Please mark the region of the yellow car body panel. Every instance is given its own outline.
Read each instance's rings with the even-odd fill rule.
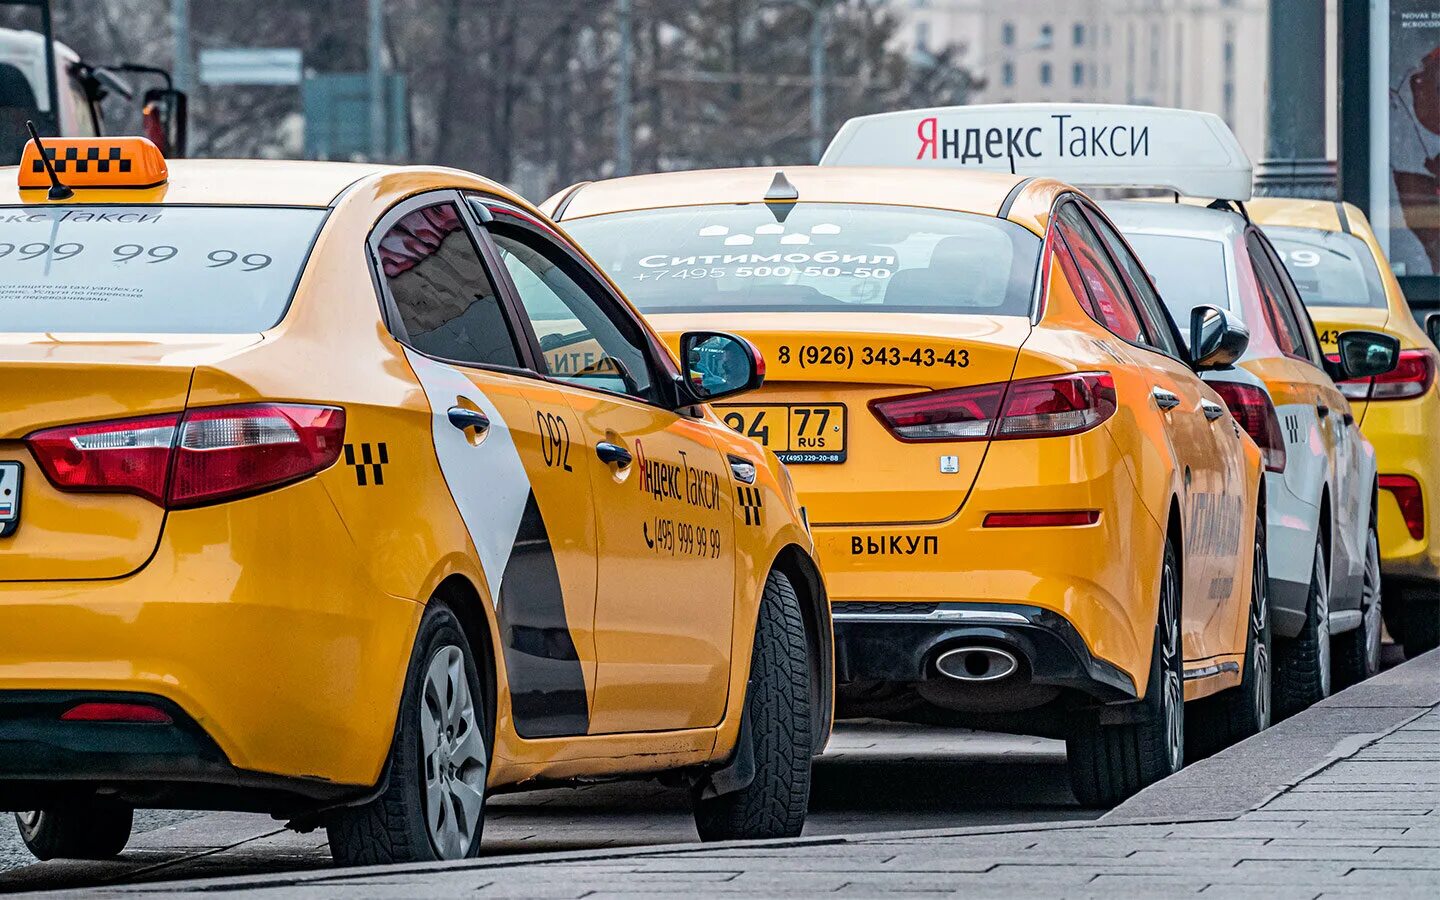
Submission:
[[[801,433],[811,443],[794,446],[798,431],[820,419],[795,412],[843,409],[845,465],[789,464],[813,528],[837,616],[847,604],[1008,603],[1037,606],[1074,625],[1095,657],[1117,668],[1142,696],[1148,685],[1160,581],[1160,561],[1173,499],[1188,492],[1185,469],[1224,472],[1233,488],[1211,483],[1204,491],[1237,490],[1243,499],[1224,515],[1240,548],[1251,546],[1261,467],[1258,448],[1235,430],[1223,459],[1196,446],[1177,459],[1148,399],[1157,380],[1187,384],[1190,405],[1220,399],[1183,364],[1125,344],[1084,312],[1056,263],[1051,262],[1038,323],[1027,316],[899,312],[705,312],[702,304],[647,313],[673,349],[686,331],[720,327],[749,337],[766,357],[767,383],[758,391],[716,409],[731,427],[774,448],[830,451],[841,432],[833,416],[824,420],[829,434]],[[1102,370],[1115,376],[1119,412],[1102,426],[1074,436],[1001,442],[903,443],[885,431],[866,406],[884,398],[1032,377]],[[987,173],[832,167],[784,167],[784,176],[799,193],[798,207],[814,204],[869,204],[994,216],[1004,206],[1006,218],[1038,236],[1045,236],[1055,202],[1074,189],[1060,182]],[[1194,535],[1184,579],[1183,637],[1185,666],[1215,671],[1186,681],[1185,697],[1198,698],[1237,684],[1244,651],[1251,576],[1249,555],[1202,546],[1213,535]],[[777,168],[659,174],[581,184],[560,192],[540,206],[586,241],[578,223],[653,210],[751,203],[766,194]],[[1084,527],[986,528],[983,520],[991,511],[1101,509],[1098,522]],[[961,351],[969,358],[964,366],[935,363]],[[945,453],[948,475],[937,472],[937,455]],[[1190,522],[1204,532],[1218,523]]]
[[[512,675],[499,649],[508,645],[479,553],[437,461],[433,411],[408,350],[385,327],[366,243],[378,220],[406,199],[432,191],[464,191],[511,205],[540,221],[535,209],[500,185],[461,171],[343,164],[171,161],[169,183],[153,190],[83,190],[68,203],[330,207],[281,320],[258,335],[0,334],[0,374],[13,386],[0,401],[0,460],[20,460],[27,471],[20,528],[0,542],[0,695],[12,691],[129,691],[170,700],[211,737],[234,768],[275,782],[288,798],[350,796],[377,783],[391,748],[408,663],[425,604],[442,594],[473,616],[493,652],[495,720],[489,782],[493,787],[531,779],[625,775],[725,761],[737,746],[763,585],[779,565],[823,608],[814,651],[829,659],[829,623],[812,541],[784,467],[752,442],[732,434],[708,408],[685,415],[634,401],[625,420],[601,416],[597,427],[625,426],[631,437],[678,427],[714,448],[719,467],[727,454],[755,464],[756,521],[743,523],[728,472],[721,472],[715,529],[724,529],[724,551],[711,563],[720,610],[686,622],[676,613],[686,589],[673,568],[641,564],[641,527],[653,527],[654,508],[616,503],[603,522],[578,508],[576,486],[547,478],[539,443],[521,443],[519,453],[549,528],[591,727],[588,733],[523,738],[512,710]],[[346,445],[385,446],[383,491],[346,457],[311,478],[241,499],[172,512],[133,494],[61,492],[40,471],[22,438],[40,428],[259,401],[334,405],[346,410]],[[597,393],[472,369],[518,434],[540,404],[592,401]],[[596,549],[611,556],[601,567],[633,565],[632,582],[648,599],[607,618],[597,612]],[[669,652],[670,674],[648,670],[630,642],[653,652],[669,636],[687,637],[671,650],[704,655],[704,674],[687,685],[671,681],[684,662]],[[607,644],[621,666],[642,663],[620,689],[596,691]],[[0,205],[44,205],[44,192],[16,190],[13,168],[0,170]],[[595,461],[595,437],[575,433],[571,454],[608,480],[611,469]],[[830,671],[820,672],[817,749],[829,735]],[[609,715],[632,726],[602,733]],[[626,498],[643,496],[631,471]]]
[[[1374,446],[1380,475],[1406,475],[1418,481],[1424,502],[1424,530],[1420,539],[1411,536],[1394,495],[1385,489],[1378,492],[1378,531],[1384,573],[1433,582],[1440,579],[1440,451],[1433,436],[1440,432],[1440,379],[1433,379],[1423,395],[1407,399],[1351,400],[1364,434]],[[1403,350],[1436,350],[1416,320],[1364,213],[1352,204],[1285,198],[1262,198],[1246,204],[1254,221],[1263,226],[1283,226],[1352,234],[1365,244],[1379,273],[1386,300],[1384,308],[1355,306],[1312,306],[1308,307],[1325,351],[1334,353],[1338,334],[1347,329],[1370,329],[1397,337]]]

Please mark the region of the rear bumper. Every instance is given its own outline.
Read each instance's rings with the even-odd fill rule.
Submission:
[[[1425,396],[1411,400],[1369,402],[1363,423],[1363,432],[1375,447],[1379,475],[1403,475],[1415,478],[1420,483],[1424,504],[1425,530],[1418,540],[1408,530],[1394,496],[1387,490],[1379,490],[1377,499],[1379,540],[1384,575],[1424,580],[1440,580],[1440,451],[1435,442],[1435,434],[1440,431],[1440,387],[1433,387]]]
[[[169,513],[157,553],[145,567],[130,577],[105,581],[0,582],[0,695],[19,696],[13,692],[128,693],[161,698],[202,731],[191,758],[207,764],[221,759],[234,770],[343,786],[369,786],[377,782],[392,740],[400,692],[422,604],[380,591],[319,481],[312,479],[270,493],[216,506]],[[214,775],[185,764],[172,771],[162,761],[158,779],[178,774]]]
[[[157,695],[103,691],[0,691],[0,810],[20,810],[44,807],[60,792],[100,787],[137,806],[169,807],[210,806],[261,811],[295,810],[342,801],[357,794],[359,789],[313,779],[280,777],[236,768],[205,730],[175,703]],[[161,710],[170,718],[170,723],[136,723],[64,721],[61,715],[80,703],[134,703]]]
[[[833,605],[838,678],[841,683],[864,682],[911,683],[945,678],[935,667],[936,658],[950,648],[970,645],[1002,648],[1022,661],[1018,672],[992,685],[997,692],[1013,686],[1039,685],[1077,690],[1101,702],[1121,702],[1137,699],[1135,682],[1119,668],[1092,655],[1078,631],[1062,616],[1039,607],[1009,604],[957,603],[922,604],[906,603],[839,603]]]

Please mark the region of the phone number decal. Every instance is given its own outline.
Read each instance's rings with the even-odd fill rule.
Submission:
[[[894,346],[879,345],[855,347],[848,345],[803,345],[779,345],[777,352],[778,363],[789,365],[793,361],[802,369],[813,367],[835,367],[851,369],[857,364],[863,367],[875,366],[929,368],[967,368],[971,362],[968,350],[949,348],[943,350],[930,347],[905,348]]]

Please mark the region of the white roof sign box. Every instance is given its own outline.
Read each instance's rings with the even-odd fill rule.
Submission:
[[[1214,114],[1180,109],[1126,105],[1033,103],[942,107],[892,112],[854,118],[844,124],[823,155],[820,165],[922,167],[998,171],[1054,177],[1079,186],[1155,187],[1194,197],[1241,200],[1251,198],[1252,164],[1228,126]]]

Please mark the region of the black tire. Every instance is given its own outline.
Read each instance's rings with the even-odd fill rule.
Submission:
[[[406,677],[395,736],[387,765],[387,782],[383,792],[365,804],[337,810],[328,817],[327,828],[332,856],[338,865],[366,865],[468,858],[479,855],[484,819],[485,785],[491,748],[487,727],[488,713],[473,652],[454,613],[440,600],[431,600],[421,620]],[[447,737],[441,736],[426,754],[424,733],[450,703],[436,695],[446,689],[461,698],[467,689],[472,715]],[[457,800],[451,791],[464,790],[466,798],[478,793],[478,819],[472,823],[462,823],[472,807]],[[462,661],[463,683],[450,679],[438,690],[430,679],[433,668],[441,675],[454,672]],[[454,830],[458,844],[448,844],[436,836],[436,828],[443,832],[447,821]],[[433,804],[427,793],[427,782],[444,785],[435,789],[440,802]],[[428,823],[432,804],[438,807],[436,827]],[[483,749],[483,762],[477,764],[468,754]],[[458,769],[451,761],[461,759]]]
[[[1274,703],[1276,715],[1282,718],[1296,714],[1330,695],[1332,690],[1331,667],[1332,648],[1329,621],[1329,576],[1323,535],[1316,544],[1306,610],[1306,620],[1299,635],[1292,639],[1277,641],[1275,651],[1275,690]]]
[[[1150,676],[1145,697],[1135,705],[1133,721],[1113,724],[1101,723],[1098,712],[1086,711],[1073,723],[1067,739],[1067,761],[1073,793],[1083,806],[1098,808],[1111,807],[1153,783],[1178,771],[1184,764],[1185,734],[1183,687],[1183,665],[1180,631],[1180,590],[1177,557],[1172,540],[1167,538],[1162,567],[1159,615],[1155,633]]]
[[[697,793],[692,802],[697,830],[702,841],[791,837],[800,835],[807,815],[811,780],[814,715],[811,705],[811,669],[804,621],[797,596],[787,576],[774,570],[766,581],[759,612],[746,699],[748,729],[755,769],[753,780],[742,789],[710,798]]]
[[[1193,762],[1261,732],[1271,725],[1273,684],[1272,639],[1268,591],[1268,566],[1263,514],[1257,520],[1253,566],[1251,599],[1249,604],[1245,666],[1240,685],[1191,703],[1186,708],[1186,762]]]
[[[1377,529],[1372,521],[1368,530],[1361,602],[1362,621],[1360,626],[1334,638],[1333,684],[1336,690],[1344,689],[1374,676],[1380,671],[1383,623],[1382,588]]]
[[[1427,592],[1412,588],[1406,591],[1402,612],[1404,618],[1402,643],[1407,660],[1440,647],[1440,587],[1432,587]]]
[[[116,857],[123,851],[131,834],[134,811],[130,806],[93,796],[65,800],[43,810],[15,813],[17,828],[28,849],[38,860],[65,859],[105,860]]]

